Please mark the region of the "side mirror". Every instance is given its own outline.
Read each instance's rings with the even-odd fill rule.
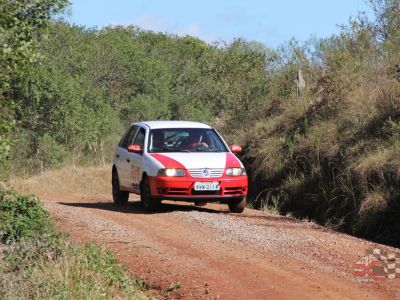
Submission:
[[[133,145],[128,145],[128,149],[127,147],[128,152],[133,153],[141,153],[143,152],[140,145],[136,145],[137,144]]]
[[[238,153],[242,152],[242,147],[240,145],[236,145],[234,144],[230,146],[230,150],[234,153]]]

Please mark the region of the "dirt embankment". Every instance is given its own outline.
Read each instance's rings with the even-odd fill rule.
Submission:
[[[131,197],[131,201],[126,207],[120,208],[114,206],[104,187],[108,175],[108,167],[101,171],[90,170],[91,174],[97,174],[99,185],[98,193],[94,186],[78,188],[79,179],[75,182],[77,186],[71,189],[66,188],[69,179],[65,177],[59,193],[55,187],[57,173],[24,181],[13,182],[18,189],[36,193],[41,196],[46,206],[63,229],[71,233],[73,238],[83,241],[91,240],[104,245],[115,253],[117,258],[134,274],[154,286],[155,294],[159,297],[193,299],[321,299],[394,299],[400,297],[400,279],[386,280],[380,284],[358,284],[353,274],[355,261],[363,255],[366,249],[380,247],[392,253],[396,250],[328,230],[315,224],[248,209],[242,214],[231,214],[225,205],[211,204],[202,209],[188,204],[166,203],[160,212],[152,214],[144,213],[135,197]],[[83,170],[76,172],[84,183],[87,175]]]

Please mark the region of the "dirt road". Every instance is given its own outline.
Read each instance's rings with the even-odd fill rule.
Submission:
[[[63,229],[71,233],[73,238],[83,241],[91,240],[104,245],[115,253],[118,260],[136,275],[153,285],[158,297],[193,299],[383,299],[400,298],[400,279],[386,280],[381,284],[358,284],[353,274],[355,261],[362,256],[367,248],[381,246],[328,230],[309,222],[303,222],[284,217],[248,209],[242,214],[229,213],[226,206],[218,204],[210,204],[203,208],[195,207],[189,204],[166,203],[160,212],[152,214],[145,213],[132,195],[128,206],[120,208],[113,205],[109,196],[104,195],[86,196],[73,196],[63,195],[59,197],[42,197],[46,207],[53,215]],[[384,247],[388,252],[396,250]]]

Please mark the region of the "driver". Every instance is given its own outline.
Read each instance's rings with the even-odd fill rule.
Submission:
[[[193,131],[190,135],[189,137],[188,137],[182,142],[181,147],[184,150],[189,150],[194,149],[200,146],[202,146],[208,148],[208,145],[203,141],[203,137],[202,132],[198,131]]]

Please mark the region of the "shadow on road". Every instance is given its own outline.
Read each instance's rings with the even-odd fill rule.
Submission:
[[[152,214],[167,213],[175,211],[195,211],[211,213],[229,213],[226,211],[224,211],[190,205],[175,204],[169,203],[161,203],[160,207],[157,211],[153,212],[146,212],[142,207],[140,202],[136,201],[137,202],[129,202],[125,205],[119,206],[116,205],[112,202],[58,202],[59,204],[68,206],[86,208],[91,208],[111,211],[127,213],[132,214]]]

